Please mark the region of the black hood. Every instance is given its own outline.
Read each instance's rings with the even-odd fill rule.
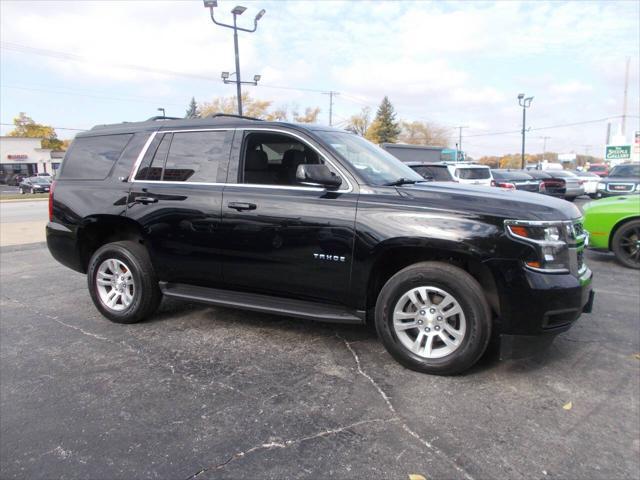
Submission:
[[[491,187],[459,184],[451,182],[431,182],[399,187],[398,192],[403,196],[427,206],[433,206],[434,208],[493,216],[505,219],[538,220],[554,221],[561,220],[572,220],[580,218],[582,214],[578,208],[570,202],[541,194]]]

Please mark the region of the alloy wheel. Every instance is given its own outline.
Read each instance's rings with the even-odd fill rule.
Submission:
[[[627,230],[620,239],[620,245],[622,252],[630,262],[640,264],[640,227],[634,227]]]
[[[397,302],[393,311],[393,328],[396,335],[405,348],[423,358],[433,359],[445,357],[459,348],[465,338],[466,330],[466,322],[465,315],[459,302],[453,295],[439,288],[431,286],[420,286],[412,289],[403,294]]]
[[[104,306],[113,311],[121,311],[126,309],[132,304],[135,293],[135,285],[132,273],[130,269],[125,263],[117,259],[111,258],[103,261],[98,268],[96,275],[96,286],[100,300]]]

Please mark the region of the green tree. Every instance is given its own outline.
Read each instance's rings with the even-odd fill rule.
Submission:
[[[13,122],[15,126],[14,130],[8,133],[9,136],[31,138],[42,138],[41,147],[46,149],[57,150],[62,150],[64,145],[63,141],[59,140],[53,127],[35,123],[35,121],[24,112],[20,112],[19,116],[14,118]]]
[[[185,118],[198,118],[200,115],[199,109],[194,97],[192,97],[192,98],[189,105],[187,110],[186,111]]]
[[[376,116],[370,127],[368,128],[365,136],[370,140],[376,143],[395,143],[401,131],[399,124],[396,120],[396,114],[392,105],[387,96],[385,96],[382,101],[377,111]]]

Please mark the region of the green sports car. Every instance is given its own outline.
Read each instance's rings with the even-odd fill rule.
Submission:
[[[640,269],[640,194],[633,195],[612,197],[590,202],[584,206],[585,221],[584,226],[590,235],[589,247],[595,249],[613,251],[616,257],[624,266]]]

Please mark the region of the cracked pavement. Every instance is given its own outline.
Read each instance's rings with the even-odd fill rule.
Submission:
[[[640,478],[640,320],[640,272],[623,269],[608,255],[588,253],[587,261],[595,273],[596,301],[593,315],[584,315],[571,331],[560,336],[548,351],[526,360],[499,363],[493,350],[468,374],[456,377],[433,377],[406,370],[389,357],[371,329],[334,325],[166,300],[154,319],[137,325],[115,325],[102,318],[93,307],[86,289],[86,278],[57,264],[42,245],[0,248],[0,478],[174,478],[178,479],[257,478],[405,478],[413,472],[431,479]],[[572,410],[561,408],[571,400]]]

